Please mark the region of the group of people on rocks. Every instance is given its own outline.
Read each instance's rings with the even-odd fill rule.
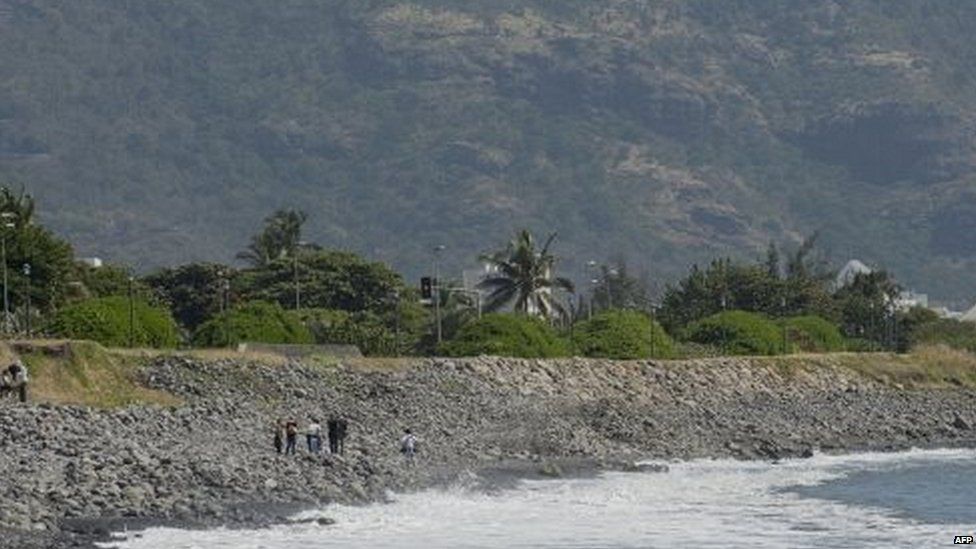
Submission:
[[[300,429],[298,422],[293,420],[280,420],[275,423],[273,443],[277,454],[294,455],[296,451]],[[348,423],[345,418],[334,416],[327,421],[326,428],[329,445],[329,453],[333,455],[344,455]],[[312,417],[304,430],[308,454],[320,454],[322,450],[322,427],[318,420]],[[400,440],[400,451],[409,463],[413,463],[418,448],[418,439],[409,428],[404,430],[404,435]]]
[[[299,423],[294,420],[280,420],[275,424],[274,435],[274,446],[278,454],[295,454],[299,432]],[[329,444],[329,453],[336,455],[340,455],[344,453],[345,440],[348,422],[343,417],[332,417],[327,422],[327,433]],[[308,453],[319,454],[322,450],[322,426],[316,418],[312,418],[305,428],[305,434]]]
[[[28,378],[28,370],[20,360],[16,360],[0,373],[0,397],[4,397],[16,393],[19,399],[19,401],[23,403],[27,401]]]

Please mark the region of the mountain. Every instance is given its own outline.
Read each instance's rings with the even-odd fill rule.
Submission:
[[[712,256],[759,257],[769,241],[791,246],[816,230],[837,267],[853,257],[894,271],[902,282],[952,305],[968,302],[976,291],[970,274],[976,263],[976,70],[976,2],[708,0],[172,0],[164,3],[135,0],[0,0],[0,181],[19,183],[38,196],[42,220],[74,243],[80,253],[151,267],[195,260],[231,260],[273,208],[298,207],[309,213],[308,239],[382,259],[414,278],[429,269],[434,244],[447,245],[441,262],[449,273],[471,264],[478,253],[505,243],[517,227],[560,232],[556,247],[570,276],[582,280],[585,261],[621,256],[663,281]]]

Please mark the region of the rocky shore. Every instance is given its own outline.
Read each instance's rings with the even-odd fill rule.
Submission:
[[[329,502],[381,501],[388,491],[410,490],[452,481],[459,473],[514,469],[520,474],[560,475],[574,467],[629,468],[633,460],[721,457],[776,459],[850,450],[976,445],[976,391],[962,388],[906,389],[869,379],[827,357],[795,359],[790,367],[760,359],[718,359],[672,362],[622,362],[576,359],[547,361],[494,358],[412,360],[369,365],[269,365],[228,361],[199,362],[177,357],[154,359],[142,369],[143,384],[178,396],[184,404],[173,407],[131,407],[107,411],[67,406],[0,404],[0,548],[85,547],[108,530],[163,522],[187,525],[261,525],[282,520],[292,511]],[[349,434],[345,456],[309,455],[301,436],[298,456],[278,456],[272,448],[272,424],[278,419],[323,420],[337,412],[349,419]],[[422,440],[417,466],[405,467],[396,442],[407,426]]]

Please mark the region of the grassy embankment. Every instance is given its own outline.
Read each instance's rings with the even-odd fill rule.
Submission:
[[[16,350],[29,368],[32,377],[31,398],[36,401],[57,404],[72,404],[97,407],[114,407],[140,403],[169,406],[179,404],[179,400],[171,395],[143,387],[138,380],[138,367],[145,360],[163,355],[183,356],[198,360],[218,360],[229,359],[283,366],[289,361],[286,357],[270,353],[240,353],[230,350],[161,351],[116,349],[106,349],[95,343],[74,341],[0,342],[0,364],[7,364],[14,358]],[[757,366],[773,366],[785,376],[791,377],[802,371],[826,367],[850,369],[872,380],[899,388],[941,388],[962,387],[976,389],[976,354],[940,346],[926,346],[904,355],[881,353],[852,353],[810,354],[744,358]],[[414,359],[370,358],[343,360],[344,364],[363,370],[395,370],[407,367]],[[316,356],[304,359],[305,363],[327,367],[337,364],[337,359]]]

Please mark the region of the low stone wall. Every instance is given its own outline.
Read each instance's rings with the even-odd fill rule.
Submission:
[[[335,501],[366,501],[381,498],[386,490],[408,490],[450,480],[458,471],[483,469],[514,460],[533,463],[581,460],[613,468],[641,458],[681,459],[715,457],[774,459],[805,456],[817,451],[972,445],[976,436],[976,393],[966,389],[902,390],[872,381],[825,358],[791,370],[760,359],[722,359],[676,362],[622,362],[574,359],[545,361],[490,358],[403,361],[371,369],[366,367],[241,364],[231,361],[201,363],[182,358],[161,358],[147,365],[142,373],[146,386],[179,395],[185,404],[175,408],[138,407],[110,410],[3,403],[0,411],[0,530],[0,548],[57,542],[59,547],[88,537],[71,534],[92,526],[82,519],[117,517],[136,525],[141,518],[172,520],[187,524],[260,524],[279,519],[283,509]],[[304,425],[313,417],[323,423],[331,414],[342,414],[350,423],[345,456],[309,455],[301,436],[298,456],[278,456],[272,448],[272,425],[279,419],[294,418]],[[409,426],[422,440],[418,467],[406,467],[398,451],[398,439]]]

